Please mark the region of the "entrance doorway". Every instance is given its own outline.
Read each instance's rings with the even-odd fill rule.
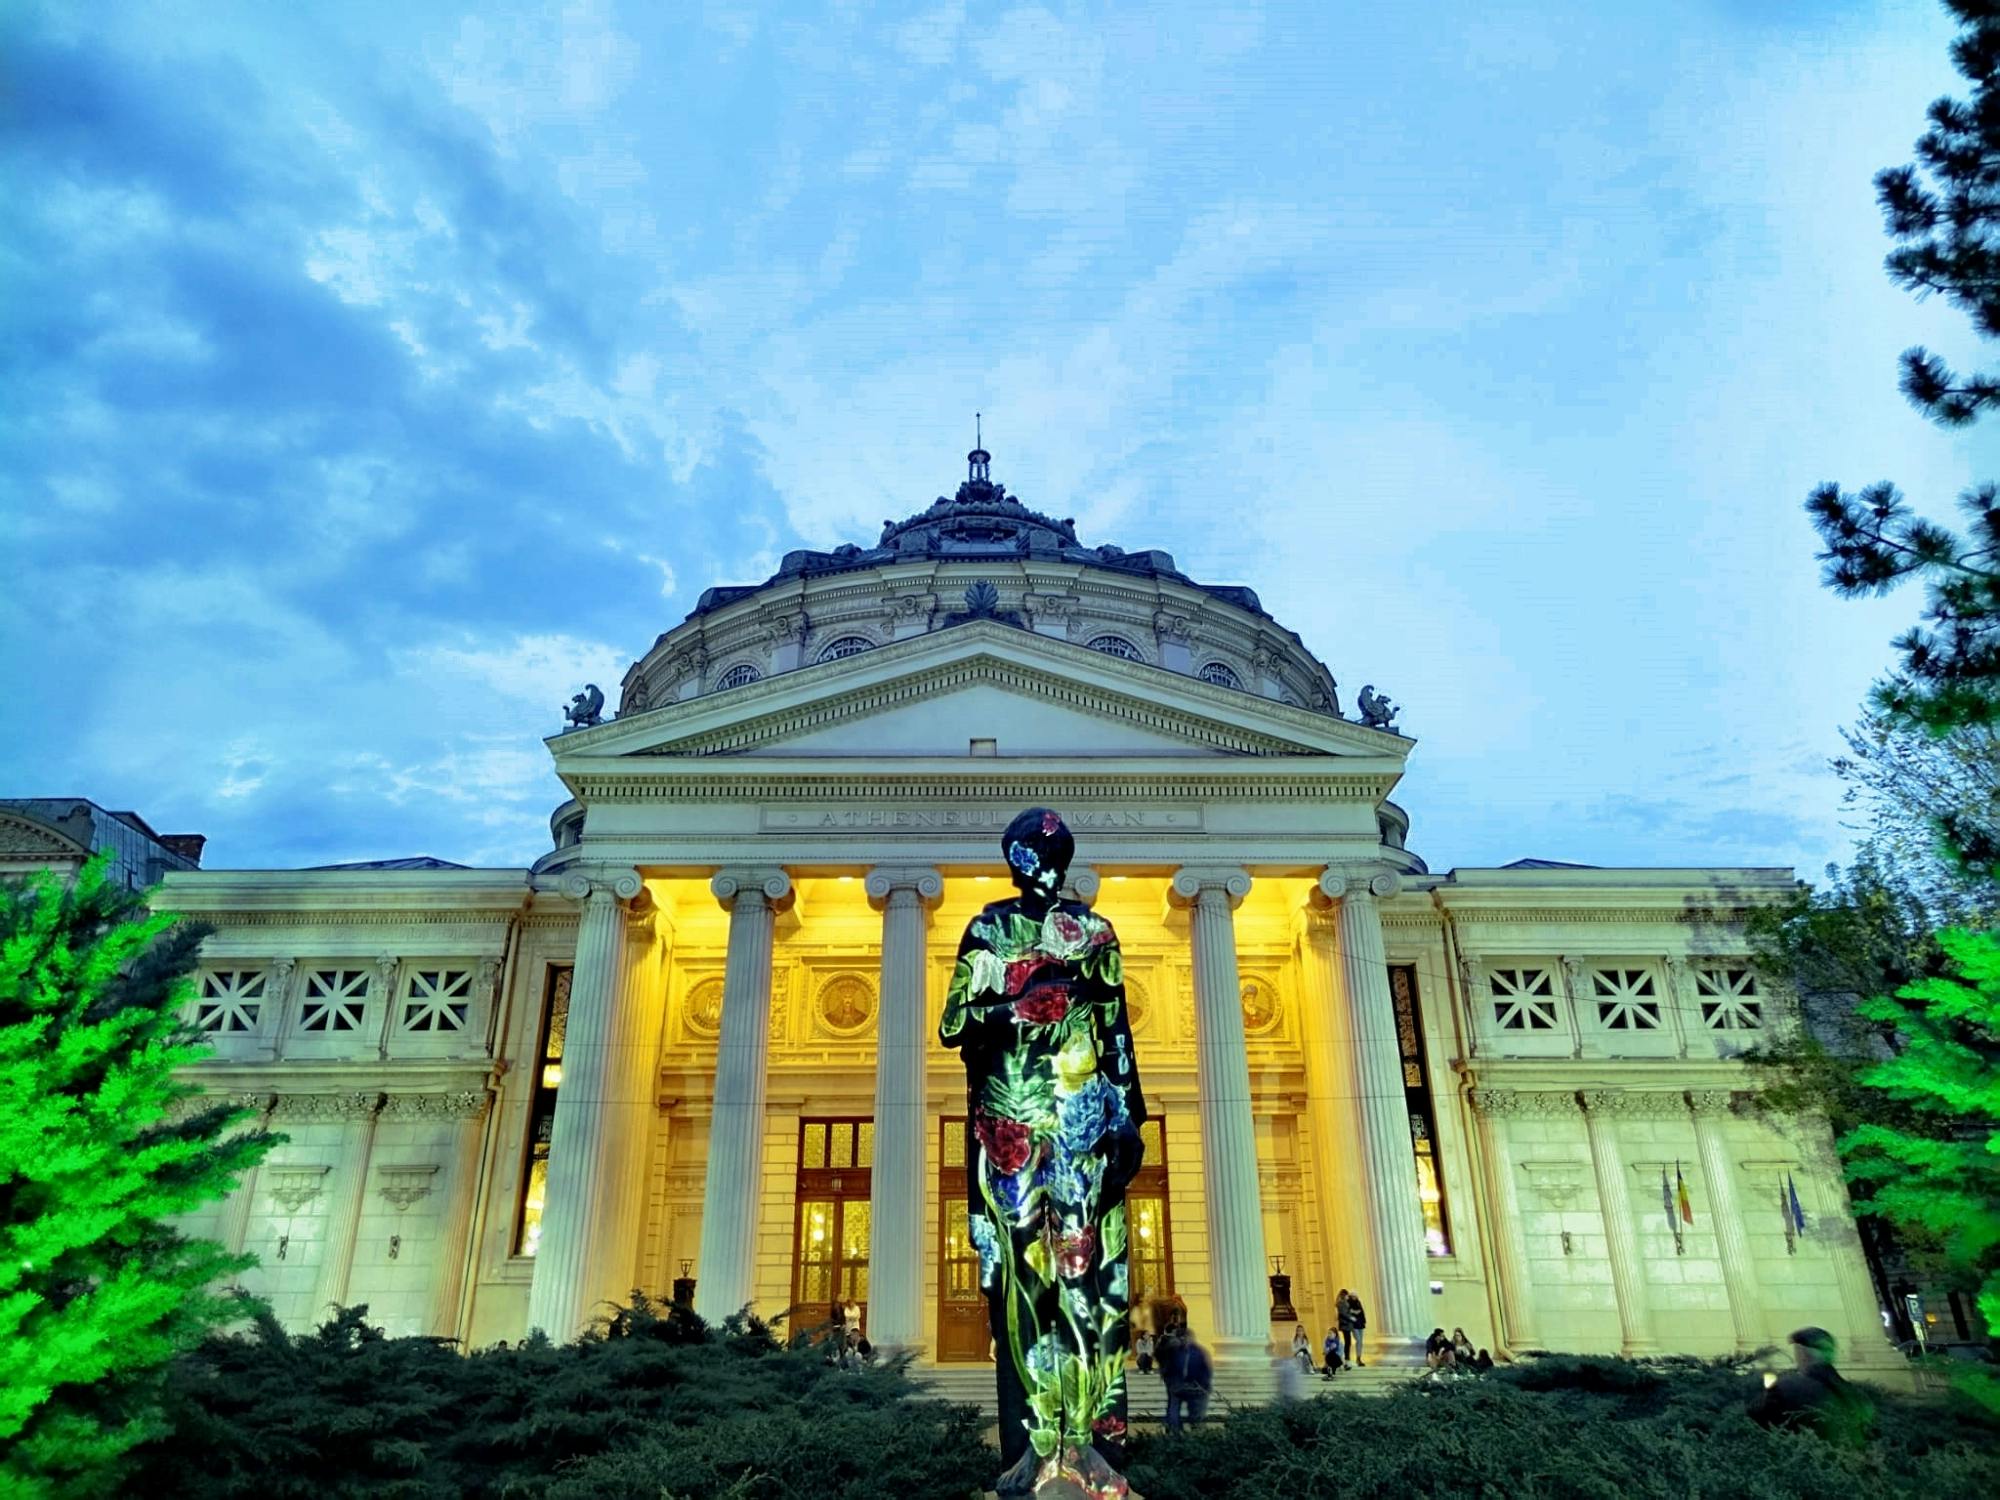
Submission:
[[[991,1362],[992,1346],[986,1299],[979,1282],[979,1258],[969,1236],[966,1117],[946,1117],[941,1120],[939,1160],[940,1225],[937,1357],[939,1362]],[[1163,1119],[1155,1116],[1140,1127],[1146,1161],[1127,1190],[1128,1285],[1134,1329],[1154,1326],[1153,1302],[1174,1296],[1167,1166]]]
[[[861,1307],[863,1331],[867,1329],[868,1281],[871,1240],[870,1204],[873,1133],[872,1119],[801,1119],[791,1325],[793,1332],[804,1332],[831,1322],[835,1304],[850,1299]]]

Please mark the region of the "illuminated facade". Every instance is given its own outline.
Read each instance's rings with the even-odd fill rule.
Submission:
[[[195,1012],[219,1054],[195,1070],[210,1089],[249,1098],[292,1138],[199,1227],[261,1255],[251,1282],[297,1327],[334,1301],[363,1302],[393,1330],[454,1334],[476,1342],[579,1331],[607,1298],[692,1276],[705,1315],[749,1305],[808,1324],[851,1295],[876,1342],[973,1369],[988,1357],[983,1304],[963,1219],[962,1070],[933,1039],[955,938],[976,908],[1005,891],[996,838],[1024,805],[1060,808],[1080,846],[1072,888],[1118,926],[1140,1066],[1156,1118],[1132,1201],[1134,1302],[1175,1295],[1227,1364],[1256,1368],[1274,1326],[1269,1276],[1281,1266],[1315,1342],[1343,1285],[1363,1295],[1377,1342],[1457,1326],[1493,1349],[1723,1352],[1768,1343],[1808,1321],[1844,1335],[1852,1368],[1895,1366],[1822,1125],[1777,1129],[1740,1109],[1741,1049],[1790,1017],[1746,965],[1740,915],[1792,886],[1789,870],[1584,868],[1536,862],[1434,875],[1404,844],[1409,820],[1390,798],[1413,740],[1341,717],[1333,676],[1244,589],[1199,586],[1162,554],[1093,547],[1004,494],[976,452],[967,485],[864,548],[793,554],[766,584],[713,590],[627,672],[615,717],[548,741],[571,798],[553,817],[554,848],[530,870],[386,867],[171,875],[164,901],[213,923]]]

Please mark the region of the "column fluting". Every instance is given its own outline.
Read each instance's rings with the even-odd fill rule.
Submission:
[[[383,1097],[372,1092],[338,1096],[327,1111],[343,1118],[341,1159],[334,1171],[327,1220],[315,1282],[312,1315],[315,1321],[331,1316],[332,1306],[345,1306],[356,1249],[356,1237],[364,1203],[373,1143]]]
[[[1419,1339],[1429,1321],[1427,1254],[1400,1048],[1376,896],[1394,895],[1400,883],[1392,872],[1377,872],[1364,883],[1330,871],[1319,882],[1322,898],[1338,897],[1339,972],[1354,1044],[1354,1074],[1359,1097],[1370,1226],[1374,1236],[1377,1279],[1376,1328],[1390,1338]]]
[[[1519,1096],[1510,1090],[1473,1089],[1470,1096],[1480,1130],[1482,1147],[1490,1169],[1493,1241],[1498,1249],[1503,1326],[1501,1342],[1510,1349],[1525,1349],[1537,1346],[1533,1315],[1534,1301],[1529,1278],[1512,1145],[1504,1124],[1520,1110]]]
[[[1651,1338],[1642,1258],[1639,1251],[1626,1185],[1624,1160],[1616,1132],[1616,1117],[1633,1109],[1633,1097],[1620,1091],[1585,1091],[1582,1096],[1585,1126],[1610,1259],[1614,1297],[1621,1328],[1621,1352],[1628,1355],[1651,1353],[1655,1346]]]
[[[1239,1359],[1262,1355],[1270,1339],[1261,1199],[1233,914],[1252,884],[1243,870],[1182,869],[1172,878],[1171,895],[1188,907],[1196,1008],[1198,1106],[1204,1156],[1205,1203],[1218,1356]]]
[[[431,1290],[424,1327],[432,1336],[448,1338],[458,1337],[458,1316],[475,1205],[475,1194],[491,1094],[485,1088],[445,1095],[437,1106],[454,1122]]]
[[[717,1059],[697,1274],[696,1313],[716,1324],[752,1301],[758,1210],[762,1189],[769,1020],[777,904],[791,897],[791,881],[781,870],[725,871],[711,881],[711,890],[730,912],[722,1017]]]
[[[1764,1343],[1756,1269],[1734,1183],[1726,1136],[1726,1121],[1731,1110],[1732,1094],[1721,1091],[1693,1091],[1689,1096],[1697,1146],[1707,1193],[1738,1353],[1754,1351]]]
[[[624,956],[621,902],[637,897],[643,885],[635,872],[579,872],[565,876],[562,893],[583,903],[573,971],[560,1086],[551,1131],[543,1219],[529,1299],[529,1324],[560,1343],[575,1338],[598,1311],[597,1237],[604,1195],[614,1187],[606,1155],[613,1031]]]
[[[866,878],[867,895],[883,912],[874,1117],[868,1334],[876,1348],[916,1350],[922,1345],[922,1294],[924,1263],[924,1215],[928,1185],[925,1069],[929,1040],[926,965],[929,908],[942,897],[942,879],[934,869],[876,869]]]

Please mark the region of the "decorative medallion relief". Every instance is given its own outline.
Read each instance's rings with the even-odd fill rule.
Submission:
[[[1277,1028],[1282,1009],[1278,987],[1269,976],[1248,976],[1242,983],[1241,1002],[1246,1036],[1268,1036]]]
[[[822,1031],[837,1037],[850,1037],[858,1035],[867,1029],[875,1018],[876,1000],[874,986],[863,976],[853,973],[842,973],[834,976],[822,983],[814,1000],[814,1016]]]
[[[699,980],[688,989],[683,1009],[683,1018],[688,1032],[698,1036],[712,1038],[719,1036],[725,980],[719,975]]]
[[[1128,1023],[1132,1032],[1136,1034],[1140,1032],[1150,1012],[1150,998],[1145,984],[1128,972],[1123,980]]]

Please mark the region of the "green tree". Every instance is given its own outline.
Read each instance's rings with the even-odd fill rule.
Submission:
[[[10,1495],[104,1493],[127,1450],[157,1430],[160,1391],[167,1362],[212,1327],[241,1314],[240,1300],[215,1284],[254,1261],[176,1232],[165,1220],[221,1196],[279,1139],[261,1131],[230,1131],[245,1113],[226,1105],[170,1121],[172,1105],[198,1091],[175,1081],[175,1069],[206,1054],[202,1038],[179,1019],[203,929],[146,910],[142,899],[109,884],[101,857],[66,884],[45,873],[24,885],[0,882],[0,1477]]]
[[[1894,1030],[1898,1043],[1890,1055],[1861,1069],[1860,1083],[1916,1113],[1924,1123],[1914,1128],[1876,1119],[1855,1126],[1840,1141],[1851,1181],[1868,1186],[1870,1209],[1895,1223],[1917,1227],[1940,1247],[1949,1265],[1979,1280],[1979,1308],[1990,1329],[2000,1329],[2000,1069],[2000,938],[1956,928],[1938,934],[1953,971],[1904,986],[1895,998],[1875,998],[1861,1004],[1862,1015]],[[2000,1415],[2000,1378],[1980,1370],[1966,1387]]]

